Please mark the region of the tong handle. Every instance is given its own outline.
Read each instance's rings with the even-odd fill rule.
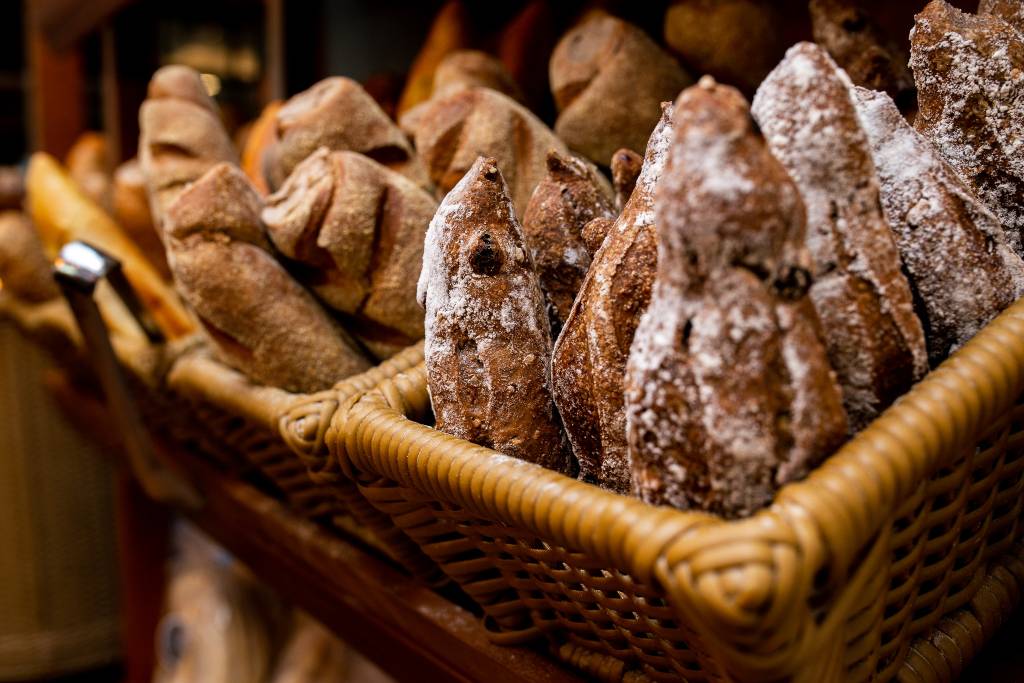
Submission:
[[[163,342],[163,336],[142,304],[124,274],[119,261],[101,250],[82,241],[73,241],[64,246],[54,264],[54,275],[78,323],[104,392],[112,409],[115,423],[122,435],[130,467],[146,493],[155,500],[197,510],[202,504],[202,497],[189,482],[167,467],[156,457],[154,446],[124,376],[94,297],[96,286],[106,278],[152,343]]]

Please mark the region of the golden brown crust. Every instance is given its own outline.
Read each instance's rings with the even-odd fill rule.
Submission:
[[[57,297],[60,293],[53,278],[51,265],[44,251],[40,237],[26,216],[19,211],[0,211],[0,286],[20,299],[30,302],[41,302]]]
[[[911,290],[902,270],[899,252],[880,205],[878,182],[867,141],[849,93],[851,82],[820,46],[802,42],[790,49],[782,63],[765,80],[754,99],[753,112],[772,150],[797,184],[807,209],[808,225],[807,242],[814,264],[814,284],[810,293],[826,334],[830,363],[839,375],[852,428],[859,431],[927,371],[928,363],[922,326],[914,311]]]
[[[707,510],[730,518],[748,515],[767,504],[779,486],[803,475],[846,437],[840,388],[829,368],[815,313],[807,298],[809,256],[802,246],[805,215],[797,188],[757,132],[743,97],[733,88],[718,85],[708,77],[682,94],[675,104],[675,136],[655,204],[659,254],[657,278],[648,309],[637,329],[628,363],[626,385],[627,432],[635,493],[649,503]]]
[[[241,153],[241,167],[260,194],[266,196],[270,191],[267,166],[268,158],[268,151],[277,143],[277,113],[283,104],[281,100],[275,100],[266,105],[259,116],[252,124]]]
[[[672,99],[692,80],[671,56],[666,53],[639,28],[622,20],[603,13],[595,13],[565,34],[552,53],[549,70],[552,92],[559,110],[555,131],[573,150],[600,164],[607,164],[616,150],[623,147],[641,150],[659,119],[661,102]]]
[[[341,379],[370,367],[346,334],[272,256],[259,216],[263,201],[239,169],[229,164],[219,164],[189,186],[168,209],[165,233],[169,260],[179,291],[196,312],[222,360],[258,382],[296,392],[310,393],[328,388]]]
[[[906,123],[888,95],[856,87],[853,94],[862,126],[867,134],[880,183],[882,205],[896,240],[926,333],[930,361],[936,366],[1024,292],[1024,261],[1011,250],[997,216],[990,212],[928,142]]]
[[[146,180],[152,215],[158,227],[162,226],[165,211],[188,184],[194,181],[219,162],[237,162],[237,153],[220,120],[217,106],[207,94],[198,73],[189,67],[174,65],[161,68],[155,72],[149,84],[148,94],[139,111],[140,134],[139,159]]]
[[[811,0],[809,5],[815,42],[824,47],[839,66],[844,69],[854,84],[874,90],[883,90],[896,100],[903,101],[901,96],[913,90],[914,84],[907,63],[910,56],[901,44],[887,36],[857,0]]]
[[[554,348],[552,366],[553,394],[575,455],[580,465],[580,478],[618,492],[629,492],[631,476],[627,454],[623,392],[625,367],[635,329],[649,301],[657,259],[657,249],[653,213],[654,191],[661,177],[672,128],[671,106],[666,106],[646,148],[645,161],[635,189],[619,217],[613,222],[600,218],[590,222],[583,230],[591,247],[598,246],[575,303]]]
[[[481,155],[495,158],[509,187],[518,217],[523,214],[535,188],[546,174],[546,156],[551,149],[563,155],[569,153],[564,143],[534,115],[511,98],[486,88],[474,87],[431,100],[401,119],[402,128],[414,137],[415,145],[433,181],[441,193],[449,192]]]
[[[425,357],[430,395],[438,429],[518,458],[563,472],[572,471],[571,454],[561,434],[550,392],[550,341],[542,294],[505,184],[495,159],[480,158],[443,201],[428,230],[417,297],[426,311]]]
[[[963,178],[990,210],[999,217],[1014,250],[1024,258],[1024,156],[1019,148],[1024,135],[1024,36],[996,16],[977,16],[962,12],[941,0],[934,0],[917,17],[911,40],[911,63],[918,89],[919,112],[915,120],[915,128],[933,143],[946,160]]]
[[[334,152],[343,150],[360,152],[402,174],[424,187],[430,185],[425,171],[406,137],[367,92],[354,80],[342,77],[329,77],[289,99],[277,112],[277,143],[269,153],[267,165],[271,189],[279,188],[296,165],[320,147],[326,147]]]
[[[691,73],[697,75],[709,74],[721,82],[733,85],[750,95],[779,60],[790,43],[786,30],[788,24],[794,23],[793,17],[786,18],[775,0],[674,0],[666,11],[664,26],[664,39],[667,46]]]
[[[65,157],[65,165],[71,177],[89,197],[109,212],[111,205],[111,166],[105,137],[100,133],[93,131],[86,131],[79,136]]]
[[[305,267],[298,276],[328,305],[352,318],[351,330],[377,355],[390,356],[423,337],[423,315],[416,301],[416,282],[422,262],[424,234],[437,206],[432,197],[410,180],[355,152],[330,152],[323,147],[295,168],[283,186],[269,198],[262,215],[272,241],[282,254]]]
[[[596,218],[614,218],[611,198],[595,180],[592,169],[576,158],[550,151],[547,158],[548,173],[536,188],[524,214],[523,230],[544,294],[553,337],[557,337],[571,309],[577,293],[590,265],[591,259],[582,235],[583,227]]]
[[[406,84],[397,107],[398,115],[402,114],[430,98],[433,90],[433,81],[436,68],[446,55],[453,51],[468,47],[470,30],[469,22],[464,4],[459,0],[449,0],[441,8],[435,17],[425,40],[410,68]]]

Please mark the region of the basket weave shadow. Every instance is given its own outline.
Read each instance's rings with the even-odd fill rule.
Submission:
[[[451,437],[415,421],[428,419],[429,402],[423,365],[388,380],[315,429],[360,493],[482,606],[497,641],[513,643],[547,636],[556,655],[602,680],[872,681],[951,681],[1018,601],[1024,574],[1024,546],[1020,542],[1024,447],[1024,300],[1015,304],[808,477],[781,490],[772,506],[747,519],[728,522],[710,515],[649,506]]]

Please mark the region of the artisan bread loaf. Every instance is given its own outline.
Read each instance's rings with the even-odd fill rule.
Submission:
[[[625,366],[636,325],[647,306],[655,273],[657,254],[653,206],[655,189],[661,177],[673,125],[672,110],[668,104],[646,147],[645,160],[634,191],[618,219],[597,218],[583,230],[590,247],[598,246],[577,298],[554,348],[552,370],[553,392],[567,434],[580,467],[580,478],[618,492],[629,492],[631,476],[627,452],[623,394]]]
[[[431,222],[426,238],[423,265],[418,286],[418,299],[425,309],[425,358],[431,402],[438,429],[505,454],[569,474],[574,470],[570,451],[561,434],[550,392],[550,363],[551,347],[543,296],[511,199],[495,158],[479,158],[444,200]]]
[[[358,153],[320,149],[297,166],[279,190],[268,198],[262,216],[276,249],[302,267],[295,270],[298,277],[330,307],[345,314],[352,332],[379,358],[388,357],[423,337],[423,314],[416,301],[416,283],[422,261],[424,236],[437,205],[429,194],[407,178]]]
[[[347,376],[368,369],[369,363],[356,349],[354,342],[314,299],[274,258],[260,219],[263,202],[244,174],[234,165],[223,163],[214,167],[184,190],[166,212],[165,235],[169,261],[179,291],[196,313],[222,361],[238,369],[257,382],[296,392],[310,393],[326,389]]]
[[[785,58],[761,85],[753,102],[753,113],[771,149],[798,186],[807,210],[807,242],[814,264],[814,282],[810,294],[825,330],[830,362],[839,377],[851,426],[855,431],[861,429],[927,372],[928,362],[922,326],[914,311],[911,290],[901,268],[899,251],[880,204],[879,188],[870,148],[849,93],[852,84],[821,46],[802,42],[789,50]]]
[[[554,132],[571,148],[598,164],[607,165],[618,148],[642,149],[659,119],[661,102],[672,99],[692,80],[672,57],[665,52],[638,27],[602,12],[595,12],[565,34],[552,53],[549,70],[552,91],[559,113]]]
[[[810,258],[803,245],[806,215],[796,186],[765,145],[739,92],[707,78],[683,93],[675,103],[675,131],[663,179],[657,191],[658,270],[650,304],[636,331],[626,371],[626,417],[634,490],[645,502],[705,510],[727,517],[746,516],[768,504],[778,486],[802,476],[847,436],[841,392],[829,365],[815,312],[808,298]]]

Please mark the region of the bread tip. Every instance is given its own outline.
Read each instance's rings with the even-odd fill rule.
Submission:
[[[717,86],[717,82],[711,74],[706,74],[701,77],[698,83],[699,87],[706,90],[713,90]],[[664,109],[667,103],[662,103],[662,109],[664,112]]]

